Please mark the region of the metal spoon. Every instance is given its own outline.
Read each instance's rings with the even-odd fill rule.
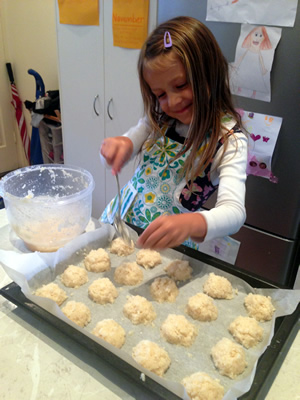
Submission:
[[[121,201],[120,186],[119,181],[118,174],[115,174],[116,178],[118,190],[118,208],[113,224],[117,233],[124,241],[128,246],[131,246],[131,240],[128,229],[127,229],[126,225],[121,218]]]

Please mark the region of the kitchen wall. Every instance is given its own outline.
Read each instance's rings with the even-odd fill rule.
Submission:
[[[28,100],[35,101],[35,79],[26,72],[31,68],[37,71],[42,77],[45,84],[46,91],[58,89],[57,46],[56,40],[55,15],[55,0],[1,0],[0,5],[0,27],[4,42],[5,58],[4,62],[10,62],[12,65],[16,84],[22,101]],[[28,132],[31,133],[30,114],[28,110],[24,108],[24,113],[26,120]],[[10,90],[8,76],[7,78],[7,89]],[[2,68],[0,73],[4,74],[6,71]]]

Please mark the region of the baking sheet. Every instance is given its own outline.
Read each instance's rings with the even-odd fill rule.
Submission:
[[[151,270],[144,270],[144,280],[141,285],[134,287],[121,287],[113,281],[113,273],[115,268],[125,261],[135,261],[137,250],[126,258],[111,254],[112,269],[104,273],[96,273],[88,272],[90,282],[77,289],[64,288],[58,277],[68,265],[73,264],[83,266],[83,257],[93,248],[108,247],[114,235],[114,230],[108,225],[82,235],[55,253],[35,253],[21,254],[14,251],[8,251],[0,250],[0,260],[9,276],[20,286],[26,297],[32,301],[94,340],[143,373],[147,380],[147,375],[160,384],[183,399],[189,399],[180,382],[182,378],[196,371],[203,371],[220,380],[226,391],[225,400],[235,399],[249,390],[254,377],[257,360],[270,342],[274,331],[274,322],[276,317],[292,313],[298,304],[300,297],[300,291],[276,289],[254,289],[243,280],[173,250],[161,252],[163,263]],[[243,298],[250,292],[271,296],[276,310],[272,321],[259,324],[264,328],[264,340],[253,349],[245,350],[249,368],[235,380],[220,375],[214,366],[210,356],[210,350],[213,345],[224,336],[233,340],[227,329],[230,322],[239,315],[247,315],[243,305]],[[174,258],[180,258],[188,260],[193,268],[193,279],[179,285],[180,293],[175,303],[162,303],[152,302],[158,316],[151,326],[133,325],[128,319],[123,316],[122,309],[128,295],[141,295],[152,301],[149,289],[151,282],[156,276],[165,275],[163,268]],[[219,311],[219,316],[217,320],[212,322],[203,322],[195,321],[184,313],[185,306],[189,297],[200,292],[209,272],[213,272],[228,278],[238,293],[232,300],[215,300]],[[85,328],[81,328],[66,318],[57,305],[51,300],[35,296],[31,293],[37,288],[54,280],[68,293],[68,300],[83,301],[90,308],[92,315],[92,320]],[[131,357],[131,348],[143,339],[153,340],[166,349],[172,360],[171,365],[163,379],[139,366]],[[198,328],[198,335],[194,344],[188,348],[169,344],[160,337],[159,328],[169,313],[182,314]],[[105,318],[112,318],[121,324],[127,333],[125,345],[119,350],[90,333],[98,321]],[[119,295],[114,304],[102,305],[93,303],[87,296],[87,289],[94,279],[105,276],[112,280],[119,291]],[[137,237],[136,232],[131,233]]]

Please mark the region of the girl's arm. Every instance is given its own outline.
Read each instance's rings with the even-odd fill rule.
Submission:
[[[222,157],[222,147],[218,152],[212,166],[212,171],[219,162],[219,165],[211,175],[214,184],[219,183],[215,207],[210,210],[200,212],[205,219],[207,224],[207,232],[204,241],[219,237],[222,237],[236,233],[244,223],[246,218],[245,204],[245,189],[247,156],[247,146],[248,142],[246,136],[241,133],[237,133],[234,137],[230,137],[227,149]]]
[[[147,139],[150,133],[150,127],[148,121],[146,117],[142,117],[139,121],[137,125],[129,129],[123,136],[128,138],[132,141],[133,145],[133,150],[131,155],[131,159],[135,157],[137,155],[144,143]]]
[[[147,138],[149,134],[149,126],[145,118],[141,118],[136,126],[129,129],[123,136],[111,137],[104,139],[101,146],[100,151],[100,156],[101,160],[106,167],[111,167],[114,175],[120,172],[124,165],[139,152],[140,149]]]
[[[265,67],[263,58],[261,52],[259,52],[259,59],[261,67],[262,73],[264,76],[268,71]]]
[[[245,50],[243,54],[240,56],[238,60],[234,65],[235,68],[238,69],[241,63],[245,57],[247,53],[249,50],[247,50],[249,49]]]

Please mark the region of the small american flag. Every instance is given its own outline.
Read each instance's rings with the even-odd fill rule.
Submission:
[[[15,113],[18,126],[25,153],[27,159],[30,163],[30,139],[27,132],[26,123],[23,112],[22,106],[22,102],[19,96],[16,86],[14,82],[12,71],[10,64],[7,64],[7,68],[9,75],[11,83],[12,100],[11,102],[15,109]]]
[[[26,124],[22,108],[22,102],[20,98],[16,87],[15,84],[11,84],[12,98],[12,102],[11,102],[15,109],[16,121],[17,119],[18,126],[22,141],[25,153],[27,159],[30,163],[30,139],[27,132]]]

